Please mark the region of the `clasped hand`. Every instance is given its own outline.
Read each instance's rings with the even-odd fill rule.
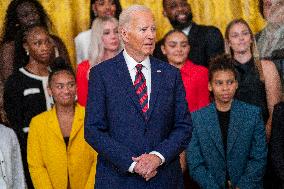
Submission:
[[[162,161],[159,157],[153,154],[142,154],[141,156],[137,157],[132,157],[132,160],[136,162],[137,162],[134,168],[134,172],[146,179],[146,181],[147,181],[154,177],[157,173],[157,169],[161,163]]]

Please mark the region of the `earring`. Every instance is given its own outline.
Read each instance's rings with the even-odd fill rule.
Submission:
[[[29,56],[29,52],[30,51],[26,50],[26,55]]]
[[[49,95],[51,96],[49,96],[50,104],[54,105],[54,101],[53,96]]]

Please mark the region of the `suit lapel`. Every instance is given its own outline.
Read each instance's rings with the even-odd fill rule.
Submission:
[[[117,56],[116,58],[117,64],[116,63],[117,68],[118,80],[121,84],[121,87],[125,88],[126,92],[127,90],[127,95],[128,95],[135,106],[137,110],[144,120],[143,115],[142,109],[140,103],[139,105],[139,100],[137,95],[135,92],[134,88],[130,75],[128,68],[126,63],[122,52],[120,52]]]
[[[146,120],[149,120],[152,114],[154,107],[155,109],[155,104],[156,104],[159,91],[160,87],[161,87],[160,83],[162,78],[163,72],[159,63],[157,63],[150,55],[151,73],[151,91],[150,98],[149,109],[147,114],[148,119]]]
[[[217,148],[220,152],[222,155],[224,159],[225,157],[223,142],[220,127],[218,118],[216,108],[214,103],[212,103],[209,107],[209,111],[210,111],[209,115],[212,115],[212,117],[210,116],[204,118],[208,120],[204,123],[208,123],[208,127],[207,128],[208,132],[210,135],[212,139],[217,147]]]
[[[70,144],[75,137],[82,127],[83,125],[83,121],[84,115],[82,115],[82,111],[81,113],[77,104],[75,107],[75,112],[72,125],[72,129],[70,135],[69,142]]]
[[[231,110],[230,121],[228,130],[227,151],[227,155],[229,154],[237,138],[238,134],[238,133],[240,130],[240,125],[242,125],[241,121],[243,116],[242,113],[243,112],[239,107],[238,103],[235,99],[232,104]]]
[[[196,37],[198,34],[198,28],[196,24],[194,23],[192,23],[192,25],[188,35],[188,39],[190,44],[191,44],[195,43],[193,42],[196,41]]]
[[[54,107],[49,111],[51,112],[49,112],[51,116],[48,117],[48,126],[52,132],[54,132],[57,137],[61,140],[64,141],[63,138],[63,136],[60,129],[59,123],[56,112],[56,108]]]

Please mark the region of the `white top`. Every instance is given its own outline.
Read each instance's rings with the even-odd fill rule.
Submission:
[[[42,83],[43,88],[45,97],[47,110],[50,110],[51,109],[53,104],[54,104],[53,99],[49,96],[47,88],[48,84],[48,76],[42,76],[36,75],[27,71],[23,68],[23,67],[19,69],[19,71],[28,76],[31,78],[41,81]],[[24,96],[25,96],[25,92],[29,93],[29,91],[29,90],[31,91],[30,92],[34,92],[32,91],[31,90],[33,90],[37,88],[33,88],[31,89],[25,90],[24,92]],[[38,88],[37,90],[39,90]]]
[[[88,59],[88,53],[91,40],[91,29],[88,30],[83,32],[82,32],[77,35],[74,40],[75,42],[76,58],[77,64],[79,64],[84,60]]]
[[[24,174],[22,161],[19,143],[16,135],[13,130],[0,124],[0,188],[3,189],[22,189],[26,188],[26,186]]]

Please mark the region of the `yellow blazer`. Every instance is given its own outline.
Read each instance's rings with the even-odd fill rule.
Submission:
[[[61,131],[57,117],[55,107],[34,117],[30,124],[27,149],[27,155],[30,174],[35,188],[42,189],[67,189],[68,179],[69,178],[71,189],[94,188],[97,153],[84,141],[84,116],[85,112],[84,108],[77,104],[75,109],[75,113],[68,145],[67,150]]]

